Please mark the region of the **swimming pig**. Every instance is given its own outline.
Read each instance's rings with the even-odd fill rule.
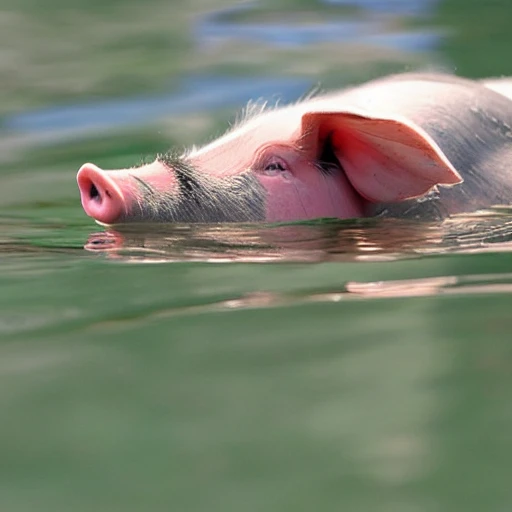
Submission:
[[[205,146],[180,155],[171,152],[157,157],[152,163],[136,168],[105,171],[90,163],[84,164],[78,173],[77,179],[84,211],[100,223],[157,222],[215,223],[220,222],[285,221],[327,217],[345,218],[381,215],[426,219],[441,219],[454,213],[471,211],[492,205],[510,203],[512,195],[512,79],[477,81],[441,74],[399,74],[371,81],[359,86],[310,98],[291,105],[259,112],[247,117],[223,136]]]

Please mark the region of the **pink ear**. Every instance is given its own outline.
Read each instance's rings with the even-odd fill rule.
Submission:
[[[317,156],[321,154],[323,144],[330,138],[334,152],[354,188],[366,199],[373,202],[397,202],[422,196],[438,185],[453,185],[463,182],[462,178],[432,138],[421,128],[404,119],[375,118],[359,114],[320,112],[305,114],[302,118],[303,141],[307,149],[315,151]]]

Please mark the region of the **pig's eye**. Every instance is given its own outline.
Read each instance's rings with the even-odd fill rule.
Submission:
[[[275,171],[279,170],[280,171],[284,171],[285,169],[283,165],[279,162],[275,162],[266,166],[265,170],[268,171]]]
[[[266,164],[264,168],[264,172],[269,175],[274,175],[285,172],[288,168],[285,162],[281,158],[274,157]]]

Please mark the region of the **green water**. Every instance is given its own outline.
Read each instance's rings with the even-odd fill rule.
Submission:
[[[512,447],[512,257],[512,213],[504,208],[435,224],[382,221],[322,221],[286,226],[177,226],[105,230],[82,214],[75,182],[76,168],[89,159],[105,167],[133,165],[172,142],[183,144],[211,137],[229,114],[218,112],[194,116],[180,128],[181,119],[89,138],[35,146],[17,133],[4,134],[0,162],[0,511],[314,511],[506,511],[512,507],[510,479]],[[186,72],[188,65],[209,66],[204,56],[175,42],[184,33],[183,22],[192,11],[216,7],[215,2],[175,3],[177,15],[168,22],[182,27],[164,39],[161,1],[130,25],[129,18],[140,4],[80,4],[66,10],[55,0],[43,14],[36,3],[1,0],[10,17],[6,26],[18,40],[19,69],[2,85],[6,101],[2,112],[61,101],[132,93]],[[481,2],[445,1],[431,23],[460,29],[436,55],[409,57],[417,63],[446,59],[469,75],[511,74],[511,34],[499,28],[511,11],[507,2],[495,2],[489,11]],[[362,75],[409,65],[406,56],[380,56],[370,63],[362,55],[349,72]],[[111,31],[97,29],[99,53],[85,44],[85,19]],[[232,61],[220,52],[211,58],[219,68],[244,71],[232,47]],[[285,57],[297,65],[302,50],[280,50],[267,68],[271,70]],[[182,58],[159,66],[158,60],[174,49]],[[313,62],[321,48],[303,50]],[[64,21],[61,34],[50,29],[57,20]],[[81,66],[66,73],[67,66],[81,57]],[[475,50],[485,42],[488,54]],[[157,27],[149,40],[150,22]]]

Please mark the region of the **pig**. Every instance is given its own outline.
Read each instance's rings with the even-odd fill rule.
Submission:
[[[158,155],[152,163],[135,168],[105,171],[91,163],[84,164],[78,172],[77,179],[84,211],[102,225],[134,222],[211,223],[234,222],[283,222],[322,218],[349,218],[377,216],[432,220],[441,220],[457,213],[469,212],[499,204],[509,204],[512,193],[512,78],[473,80],[448,74],[404,73],[376,79],[360,85],[311,97],[290,105],[250,112],[227,133],[207,145],[179,154],[174,152]]]

